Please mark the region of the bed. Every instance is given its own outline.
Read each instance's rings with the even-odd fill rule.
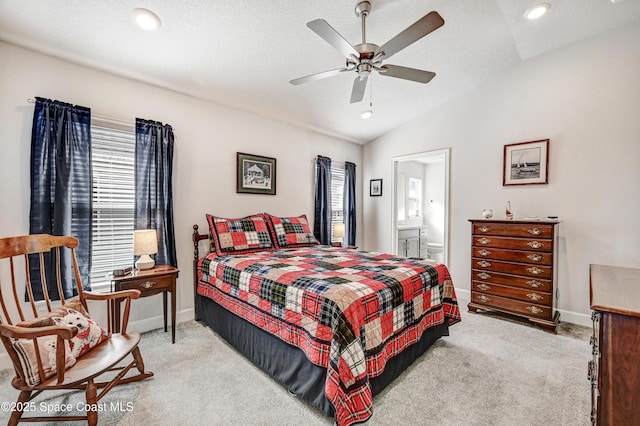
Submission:
[[[203,321],[249,359],[296,395],[328,416],[332,416],[340,426],[366,421],[373,413],[372,399],[441,337],[449,334],[449,326],[461,320],[453,285],[446,266],[425,260],[401,258],[390,254],[319,245],[313,237],[305,217],[282,218],[261,214],[238,219],[219,218],[208,215],[209,234],[200,234],[195,224],[192,238],[194,245],[194,287],[196,319]],[[199,242],[210,238],[210,251],[200,256]]]

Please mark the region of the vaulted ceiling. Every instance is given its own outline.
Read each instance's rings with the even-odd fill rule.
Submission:
[[[373,74],[362,103],[350,104],[349,100],[355,73],[342,73],[333,77],[297,86],[289,84],[290,79],[345,66],[345,57],[308,28],[305,23],[320,18],[324,19],[351,44],[361,43],[361,22],[354,12],[356,0],[193,0],[189,1],[161,0],[39,0],[17,1],[1,0],[0,5],[0,40],[28,48],[73,62],[149,83],[154,85],[291,123],[356,142],[365,143],[463,93],[505,69],[533,57],[615,28],[640,20],[640,0],[545,0],[552,5],[550,11],[538,21],[527,21],[523,16],[526,9],[539,2],[534,0],[371,0],[372,10],[366,21],[367,42],[381,45],[434,9],[446,20],[444,26],[397,53],[388,63],[436,72],[436,76],[428,85]],[[159,16],[162,22],[159,30],[148,32],[134,26],[130,14],[137,7],[149,8]],[[372,100],[374,115],[366,121],[359,114],[368,108]]]

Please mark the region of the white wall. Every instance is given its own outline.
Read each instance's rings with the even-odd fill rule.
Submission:
[[[428,235],[429,243],[444,244],[444,219],[445,209],[444,209],[446,185],[445,178],[446,167],[445,166],[444,159],[439,162],[432,162],[425,165],[424,190],[424,201],[423,201],[425,216],[425,223],[428,228]]]
[[[131,121],[138,117],[172,124],[175,133],[174,200],[178,265],[181,270],[178,281],[177,306],[180,320],[193,319],[192,252],[191,233],[193,224],[199,224],[201,233],[207,233],[206,213],[231,217],[266,211],[276,215],[299,215],[304,213],[313,220],[314,157],[319,154],[328,156],[337,161],[350,161],[356,164],[357,182],[362,182],[362,146],[220,105],[207,102],[138,82],[62,61],[0,42],[0,227],[0,237],[28,234],[29,228],[29,172],[31,125],[34,107],[26,100],[38,96],[90,107],[93,113]],[[236,194],[236,151],[277,158],[277,196]],[[133,329],[142,331],[159,327],[162,319],[161,295],[134,301]],[[357,205],[361,210],[362,190],[358,184]],[[362,215],[357,218],[360,237],[362,233]]]
[[[640,62],[640,24],[635,24],[527,61],[502,73],[466,95],[428,113],[366,145],[364,149],[364,181],[375,178],[391,179],[392,157],[451,146],[451,173],[450,268],[459,296],[468,299],[470,284],[470,218],[480,218],[482,209],[493,208],[497,218],[504,217],[504,206],[509,199],[516,217],[557,215],[560,219],[559,298],[560,320],[589,324],[589,263],[599,263],[640,268]],[[518,187],[502,187],[503,148],[505,144],[550,138],[550,161],[549,184]],[[392,202],[388,192],[381,197],[364,197],[365,249],[389,251],[392,246],[390,226]]]

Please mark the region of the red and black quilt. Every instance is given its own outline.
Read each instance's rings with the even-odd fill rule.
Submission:
[[[198,293],[211,298],[230,311],[289,343],[302,349],[312,363],[328,368],[325,394],[335,407],[337,425],[348,425],[368,419],[372,413],[372,395],[368,379],[382,374],[388,360],[419,340],[424,331],[445,321],[452,325],[460,320],[460,314],[451,278],[445,265],[436,265],[429,261],[413,260],[376,252],[366,252],[323,246],[314,246],[295,249],[272,250],[242,255],[218,256],[212,253],[200,260]]]

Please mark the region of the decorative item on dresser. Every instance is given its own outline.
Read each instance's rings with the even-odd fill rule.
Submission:
[[[588,376],[592,386],[592,406],[591,419],[593,425],[637,425],[640,420],[640,357],[638,349],[640,345],[640,269],[618,267],[603,265],[590,265],[590,293],[594,335],[591,339],[593,361],[589,362]]]
[[[556,291],[557,235],[559,221],[492,220],[470,219],[472,226],[472,271],[471,300],[468,306],[469,311],[494,310],[523,317],[555,333],[560,313],[556,311],[557,289]]]

